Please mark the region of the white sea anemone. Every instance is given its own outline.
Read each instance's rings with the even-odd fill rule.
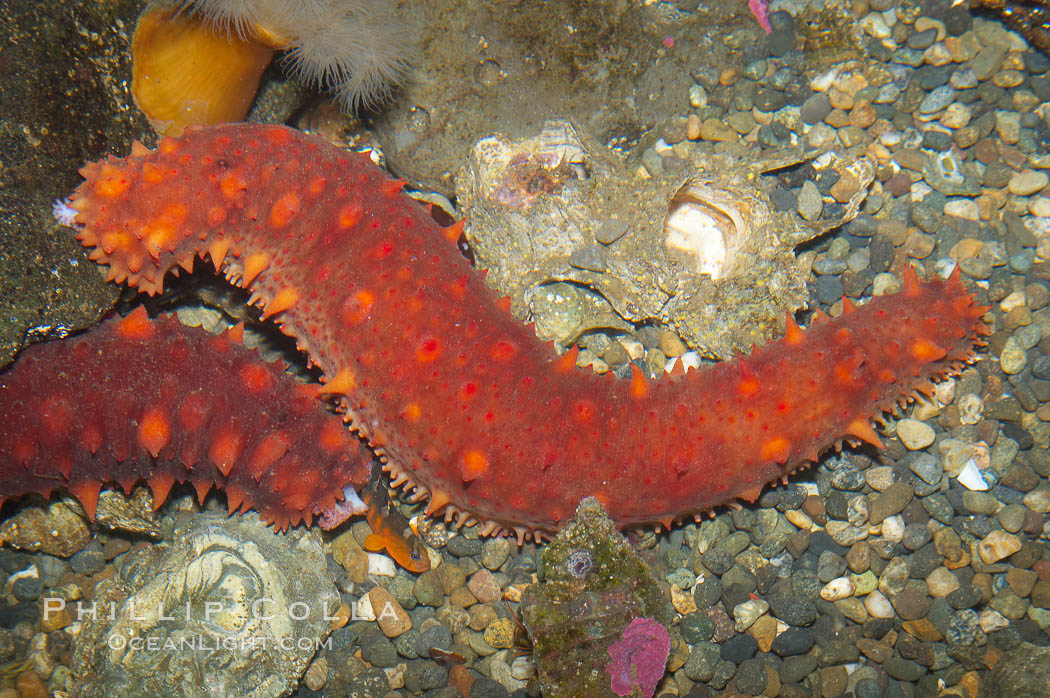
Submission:
[[[392,88],[402,83],[407,75],[415,51],[411,28],[397,13],[393,2],[388,0],[181,0],[178,9],[199,16],[221,31],[235,33],[241,37],[262,31],[268,33],[287,46],[286,64],[293,77],[332,92],[347,112],[374,106],[388,95]]]

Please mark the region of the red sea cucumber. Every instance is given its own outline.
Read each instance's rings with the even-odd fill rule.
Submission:
[[[584,496],[595,495],[620,527],[672,521],[742,497],[753,501],[765,484],[794,471],[846,437],[879,443],[870,421],[969,360],[986,329],[979,319],[983,312],[957,279],[921,282],[907,269],[900,294],[876,298],[856,310],[847,302],[843,316],[802,331],[789,319],[786,336],[742,358],[649,382],[638,372],[627,382],[575,369],[575,350],[559,358],[509,314],[449,241],[458,231],[441,229],[387,176],[360,155],[348,153],[284,127],[237,125],[206,128],[161,141],[154,152],[137,145],[126,159],[109,158],[81,169],[86,180],[73,196],[82,241],[95,261],[109,266],[109,277],[151,294],[161,290],[165,273],[205,255],[235,283],[253,291],[253,298],[323,371],[326,392],[338,395],[353,424],[383,458],[396,483],[408,483],[430,497],[428,512],[482,521],[484,534],[515,530],[519,537],[557,530]],[[301,477],[317,477],[317,467],[304,465]]]
[[[333,507],[346,485],[361,485],[367,480],[371,458],[338,417],[326,411],[318,399],[316,386],[305,386],[239,344],[237,331],[222,337],[182,326],[175,319],[152,323],[141,306],[124,319],[114,318],[75,338],[30,346],[10,371],[0,375],[0,434],[3,496],[35,492],[45,495],[62,488],[76,495],[92,519],[102,482],[119,483],[128,492],[140,478],[149,482],[158,509],[176,481],[192,481],[201,500],[214,485],[225,489],[229,511],[254,508],[278,528],[305,521]]]

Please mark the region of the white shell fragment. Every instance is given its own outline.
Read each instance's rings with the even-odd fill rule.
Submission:
[[[971,491],[985,491],[990,488],[980,471],[974,459],[970,458],[967,462],[957,478],[959,483]]]

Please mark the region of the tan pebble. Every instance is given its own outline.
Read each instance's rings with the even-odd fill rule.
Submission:
[[[45,685],[39,676],[33,670],[27,670],[20,673],[15,679],[15,688],[20,698],[48,698],[48,691]]]
[[[937,32],[936,37],[936,41],[944,41],[947,35],[946,25],[941,20],[925,16],[920,16],[915,20],[914,27],[916,32],[923,32],[931,28],[936,28]]]
[[[702,120],[695,114],[689,114],[686,123],[686,136],[688,140],[695,141],[699,139],[701,134],[701,128]]]
[[[801,510],[793,509],[785,512],[785,516],[791,524],[799,528],[805,530],[810,530],[813,526],[813,522],[811,518]]]
[[[967,698],[977,698],[980,688],[980,675],[975,671],[971,671],[964,674],[958,683],[958,687],[963,689],[966,693]]]
[[[660,333],[659,346],[660,350],[669,358],[674,358],[680,356],[688,351],[688,347],[681,340],[676,333],[666,330]]]
[[[971,258],[976,256],[980,253],[984,246],[984,242],[974,238],[967,237],[962,239],[950,249],[949,255],[956,260],[962,260]]]
[[[521,601],[521,597],[524,590],[528,588],[529,584],[510,584],[504,591],[504,598],[509,601],[516,603]]]
[[[759,650],[763,652],[769,652],[773,641],[777,634],[778,629],[776,619],[768,615],[763,615],[756,620],[747,631],[758,643]]]
[[[680,589],[675,585],[671,585],[671,598],[673,606],[677,612],[684,615],[698,611],[693,594],[689,591]]]
[[[1036,410],[1035,414],[1038,419],[1043,422],[1050,422],[1050,402],[1039,406]]]
[[[847,618],[859,624],[863,624],[870,617],[862,601],[856,598],[846,598],[838,601],[834,602],[835,607]]]
[[[1025,76],[1020,70],[1000,70],[993,75],[992,82],[996,85],[1005,89],[1016,87],[1024,81]]]
[[[1038,192],[1045,188],[1050,180],[1045,172],[1027,169],[1013,175],[1009,181],[1008,186],[1008,190],[1013,194],[1017,196],[1029,196]]]
[[[977,545],[978,554],[986,564],[993,564],[1015,553],[1021,549],[1020,539],[1015,535],[1002,531],[993,531]]]
[[[311,663],[304,675],[303,681],[307,688],[312,691],[320,691],[326,683],[328,672],[328,660],[324,657],[319,657]]]
[[[407,663],[402,662],[392,667],[387,667],[383,670],[386,675],[390,690],[394,691],[403,688],[405,683],[405,676],[407,669]]]
[[[45,612],[40,619],[41,629],[45,632],[50,632],[67,627],[72,621],[68,608],[63,604],[61,608],[54,610],[50,607],[45,607]]]
[[[982,630],[986,633],[991,633],[1009,626],[1009,622],[1006,618],[996,611],[992,609],[983,609],[979,615],[979,623]]]
[[[472,630],[480,632],[484,630],[497,616],[495,611],[491,606],[477,605],[470,609],[468,625]]]
[[[719,75],[719,84],[723,86],[731,86],[739,80],[740,75],[738,69],[733,67],[722,69]]]
[[[389,591],[382,587],[377,586],[368,593],[368,598],[380,629],[389,638],[396,638],[412,628],[412,620]]]
[[[930,65],[937,66],[943,66],[952,62],[952,56],[951,52],[943,42],[937,42],[923,51],[924,62]]]
[[[875,121],[877,116],[875,111],[870,102],[866,100],[861,100],[856,102],[850,111],[849,120],[850,124],[859,128],[869,128]]]
[[[933,444],[935,439],[935,433],[933,428],[923,422],[913,419],[902,419],[897,422],[896,427],[896,433],[905,447],[909,450],[921,450]]]
[[[451,604],[460,608],[468,608],[477,603],[477,599],[469,589],[468,587],[460,587],[452,592],[449,598]]]
[[[938,642],[944,638],[934,625],[926,617],[921,619],[905,621],[902,624],[902,629],[906,632],[919,639],[926,642]]]
[[[970,45],[960,37],[950,36],[944,39],[944,44],[951,56],[953,62],[961,63],[971,59],[975,53]]]
[[[1034,512],[1041,514],[1050,513],[1050,490],[1045,486],[1040,486],[1025,495],[1023,499],[1024,505]]]
[[[830,194],[838,203],[848,203],[861,188],[860,182],[852,174],[846,173],[831,187]]]
[[[944,598],[960,587],[959,581],[955,574],[945,567],[938,567],[926,579],[927,587],[931,597],[936,598]]]
[[[352,608],[343,602],[333,615],[333,618],[331,622],[331,628],[334,630],[345,626],[353,615]]]

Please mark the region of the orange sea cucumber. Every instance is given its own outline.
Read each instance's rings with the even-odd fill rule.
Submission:
[[[986,309],[975,304],[958,279],[922,281],[905,269],[903,291],[854,308],[846,301],[843,316],[802,331],[789,319],[786,336],[742,358],[648,382],[638,370],[628,382],[597,376],[575,368],[575,350],[560,358],[510,315],[423,209],[400,192],[402,186],[359,156],[281,126],[236,125],[207,128],[162,141],[153,152],[138,145],[127,159],[109,158],[81,169],[86,180],[72,196],[81,238],[94,260],[109,267],[109,278],[154,295],[170,269],[191,269],[196,256],[206,255],[233,283],[253,290],[252,298],[323,372],[326,393],[338,395],[353,425],[383,457],[395,483],[413,485],[429,496],[428,512],[482,521],[484,533],[543,534],[560,528],[584,496],[596,495],[619,526],[667,523],[740,498],[754,500],[765,485],[809,462],[846,437],[879,443],[869,421],[963,365],[987,330],[979,319]]]

